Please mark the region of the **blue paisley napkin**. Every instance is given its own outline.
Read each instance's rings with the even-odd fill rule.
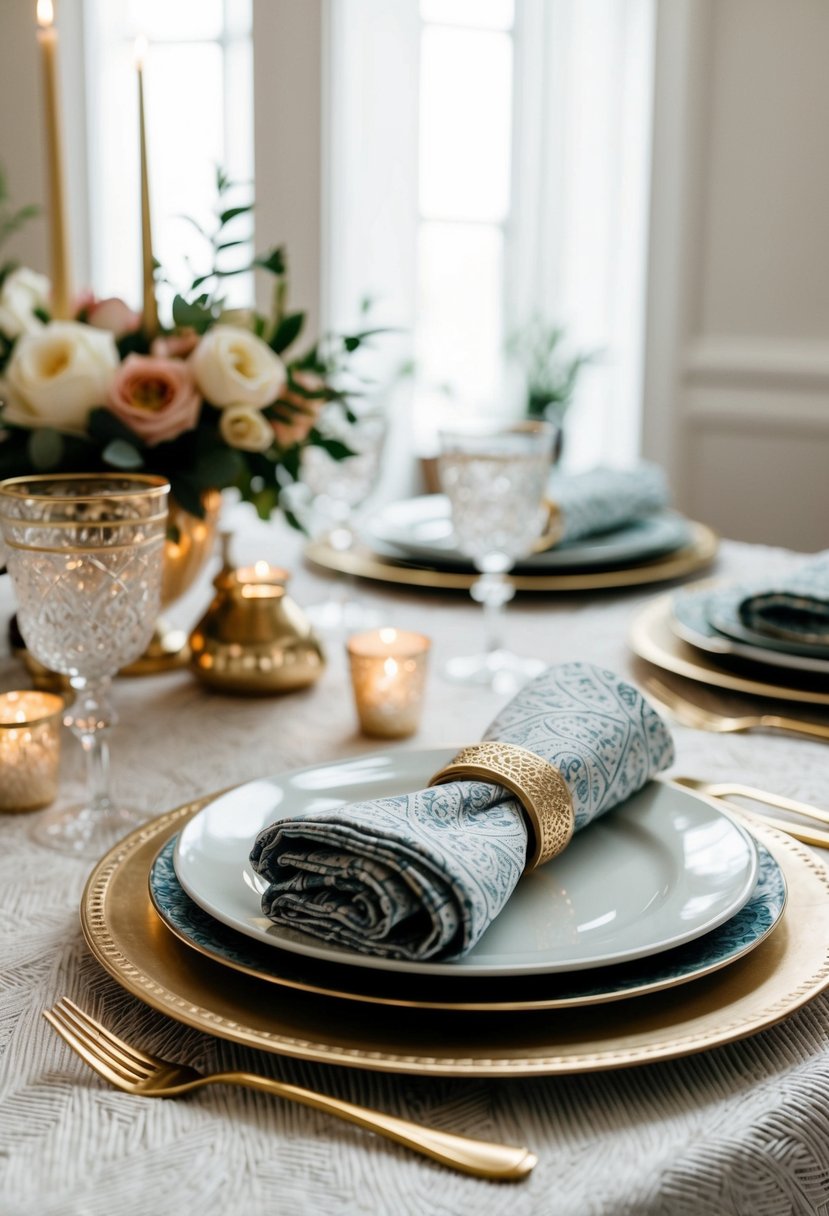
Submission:
[[[451,957],[468,951],[503,908],[523,871],[528,841],[524,818],[517,799],[501,786],[471,779],[278,821],[259,833],[250,856],[254,869],[269,882],[261,903],[269,919],[352,950],[403,960]],[[561,772],[573,797],[576,831],[638,790],[655,774],[673,761],[673,744],[665,724],[638,692],[611,672],[574,661],[546,669],[501,711],[483,738],[517,744],[541,756]]]
[[[772,582],[767,580],[765,585],[740,598],[737,607],[739,618],[744,625],[760,634],[823,646],[829,645],[829,551],[825,551],[790,574]]]
[[[669,499],[664,473],[657,465],[642,464],[633,469],[625,470],[600,467],[579,474],[552,474],[548,493],[562,511],[564,526],[562,540],[573,541],[615,529],[667,506]]]
[[[826,648],[829,644],[829,550],[775,579],[767,577],[751,582],[726,586],[688,587],[674,593],[671,609],[685,639],[703,645],[707,639],[706,649],[717,649],[726,654],[731,648],[723,634],[730,638],[732,627],[742,625],[756,635],[750,639],[756,645],[781,643],[776,648],[791,648],[794,653],[806,652],[809,646]]]

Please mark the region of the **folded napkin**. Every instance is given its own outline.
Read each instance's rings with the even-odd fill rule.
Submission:
[[[825,646],[829,644],[829,551],[825,551],[791,573],[765,585],[740,598],[737,608],[740,621],[749,629],[772,638],[785,639],[795,642]]]
[[[578,474],[553,473],[548,489],[550,497],[561,509],[564,528],[561,541],[574,541],[620,527],[668,505],[669,498],[664,472],[656,465],[642,464],[632,470],[625,470],[600,467]]]
[[[469,951],[505,905],[523,871],[529,838],[519,801],[503,787],[483,781],[463,780],[422,790],[281,819],[259,833],[250,856],[253,868],[269,882],[261,908],[271,920],[352,950],[405,960],[449,957]],[[673,742],[662,720],[634,688],[610,672],[578,661],[549,668],[520,692],[499,714],[483,738],[516,744],[539,755],[560,771],[572,795],[576,831],[631,795],[673,760]]]

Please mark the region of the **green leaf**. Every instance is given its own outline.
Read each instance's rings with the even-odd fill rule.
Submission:
[[[138,450],[144,446],[143,440],[138,436],[112,412],[103,406],[92,410],[89,418],[88,427],[90,436],[103,446],[117,440],[121,440]]]
[[[239,206],[233,207],[221,212],[218,218],[221,225],[225,225],[237,217],[249,213],[253,210],[253,204],[247,204]]]
[[[143,467],[144,461],[142,455],[134,445],[122,439],[115,439],[106,446],[102,454],[104,461],[116,468],[127,470],[133,470]]]
[[[210,447],[205,446],[199,453],[193,476],[202,489],[217,487],[222,488],[235,485],[244,468],[244,459],[239,451],[227,447],[221,443],[215,443]]]
[[[254,260],[253,266],[263,269],[277,276],[285,274],[287,270],[287,264],[283,247],[277,247],[272,249],[265,254],[257,256]]]
[[[204,518],[204,509],[201,498],[201,492],[188,477],[171,474],[169,478],[171,485],[171,496],[183,510],[199,518]]]
[[[354,451],[341,441],[330,438],[320,438],[317,442],[317,446],[321,447],[333,460],[337,461],[345,459],[354,455]]]
[[[191,328],[202,335],[212,323],[213,319],[211,311],[201,303],[197,301],[191,303],[185,300],[183,296],[177,294],[173,301],[173,320],[177,328]]]
[[[56,430],[52,428],[40,428],[31,432],[28,441],[28,456],[37,472],[48,472],[59,467],[64,453],[64,443],[62,435]]]
[[[273,512],[279,504],[279,490],[277,486],[269,485],[252,493],[249,500],[253,504],[259,517],[265,521],[269,520]]]
[[[299,337],[305,322],[306,312],[296,312],[286,315],[280,322],[269,344],[276,354],[280,354],[285,350]]]

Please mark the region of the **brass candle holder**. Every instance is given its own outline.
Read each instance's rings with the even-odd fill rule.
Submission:
[[[413,734],[418,728],[421,715],[430,640],[422,634],[390,628],[382,628],[352,636],[347,644],[355,702],[361,729],[367,735],[386,738],[403,738]]]
[[[323,650],[304,612],[285,592],[290,572],[262,561],[234,570],[227,561],[213,582],[217,592],[206,613],[190,635],[191,670],[203,682],[219,690],[245,695],[268,695],[288,692],[310,685],[320,677],[325,667]]]
[[[0,693],[0,812],[32,811],[48,806],[55,798],[57,790],[61,724],[65,706],[63,698],[54,694],[33,690]]]

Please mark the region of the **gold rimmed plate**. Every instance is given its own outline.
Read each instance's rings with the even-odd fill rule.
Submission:
[[[524,592],[578,592],[640,586],[679,579],[706,569],[714,560],[718,547],[718,538],[712,530],[700,523],[690,523],[692,539],[688,546],[660,558],[611,568],[540,574],[521,572],[509,576],[517,591]],[[306,546],[305,555],[309,562],[324,569],[381,582],[443,590],[468,591],[478,576],[471,572],[433,568],[427,565],[396,561],[360,545],[345,551],[338,550],[324,541],[314,541]]]
[[[432,1075],[504,1077],[594,1071],[674,1058],[731,1042],[773,1025],[822,991],[829,980],[829,880],[820,862],[785,835],[764,828],[753,829],[783,869],[790,903],[777,930],[747,956],[694,983],[630,1001],[569,1009],[450,1015],[444,1010],[398,1008],[377,1018],[364,1002],[336,1000],[307,991],[279,989],[252,976],[237,973],[228,984],[229,969],[189,948],[170,933],[152,906],[147,883],[150,867],[162,844],[208,800],[201,800],[157,818],[121,842],[93,869],[81,902],[81,925],[92,953],[123,988],[174,1020],[248,1046],[309,1060],[377,1070]]]
[[[636,656],[661,669],[700,683],[727,690],[759,697],[792,701],[829,707],[829,694],[825,679],[778,669],[724,667],[722,659],[695,648],[676,634],[672,625],[672,598],[670,594],[657,598],[638,614],[630,628],[629,643]]]
[[[730,964],[757,947],[778,924],[785,908],[786,891],[783,873],[770,853],[759,845],[758,879],[749,901],[723,925],[681,947],[631,963],[560,975],[512,977],[506,994],[501,980],[439,976],[411,976],[333,965],[280,950],[267,949],[216,920],[190,899],[177,880],[173,860],[175,835],[165,843],[152,864],[148,878],[152,904],[171,932],[189,947],[230,968],[277,985],[341,999],[374,1004],[455,1011],[499,1012],[575,1007],[626,999],[690,982]]]

